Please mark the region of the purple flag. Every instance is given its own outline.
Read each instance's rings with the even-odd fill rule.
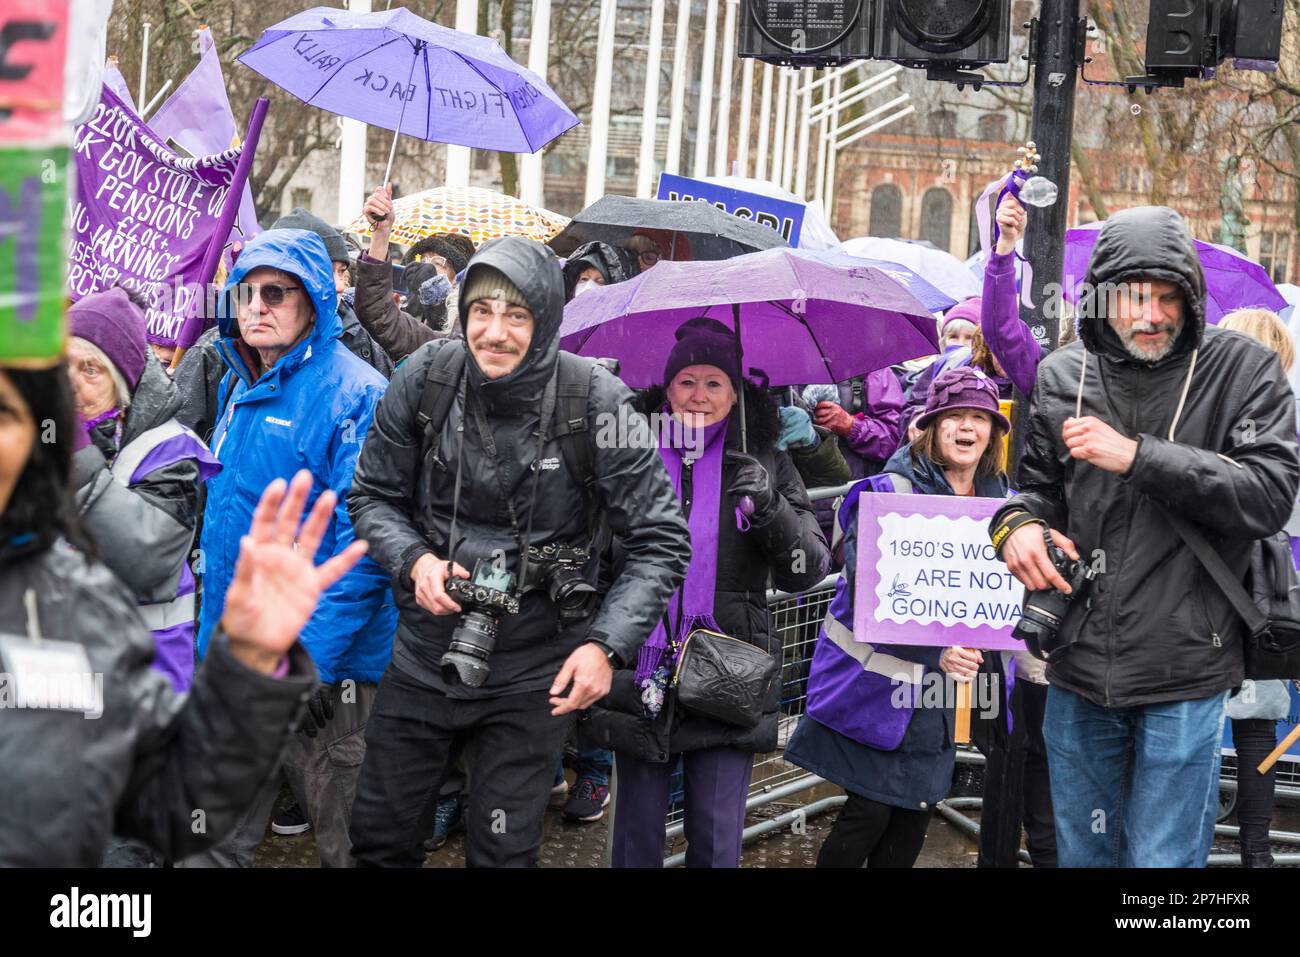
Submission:
[[[209,275],[204,275],[206,255],[223,212],[226,194],[235,176],[243,150],[233,149],[202,157],[181,157],[163,145],[150,128],[106,85],[91,120],[75,130],[76,193],[72,210],[67,282],[68,296],[74,300],[117,285],[139,292],[148,303],[148,340],[174,346],[183,321],[203,308]]]
[[[238,128],[226,93],[220,61],[211,32],[205,27],[199,31],[200,60],[196,67],[172,94],[149,118],[149,126],[164,142],[171,141],[193,156],[203,156],[220,153],[233,147],[238,136]],[[223,258],[229,267],[229,246],[234,241],[248,241],[260,231],[250,189],[245,184],[235,227],[226,243]]]

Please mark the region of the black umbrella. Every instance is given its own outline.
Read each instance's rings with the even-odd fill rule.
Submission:
[[[564,229],[548,243],[560,256],[567,256],[584,243],[598,241],[623,247],[634,234],[644,235],[654,241],[665,260],[723,260],[747,253],[789,245],[775,230],[728,213],[706,202],[699,201],[679,202],[607,195],[578,213]]]

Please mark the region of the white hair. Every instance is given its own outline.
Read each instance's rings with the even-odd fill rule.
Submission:
[[[102,349],[92,342],[81,337],[71,336],[70,341],[87,351],[98,362],[108,370],[113,382],[117,399],[116,407],[124,412],[131,405],[131,392],[122,373]]]

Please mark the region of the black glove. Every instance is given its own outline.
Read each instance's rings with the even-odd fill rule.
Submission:
[[[309,738],[315,738],[319,728],[323,728],[334,716],[333,686],[321,685],[308,697],[307,708],[307,714],[304,718],[300,730]]]
[[[733,450],[726,450],[725,460],[734,467],[734,475],[727,489],[728,494],[738,497],[748,496],[754,504],[753,517],[761,524],[777,504],[778,494],[766,469],[758,460],[749,454]]]

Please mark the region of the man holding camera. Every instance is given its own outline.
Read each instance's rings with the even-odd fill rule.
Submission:
[[[1100,232],[1079,301],[1079,340],[1045,357],[1038,369],[1016,495],[993,518],[990,537],[1009,568],[1030,592],[1019,630],[1033,633],[1047,657],[1050,687],[1044,720],[1060,866],[1205,866],[1218,808],[1219,755],[1227,693],[1242,682],[1244,626],[1169,519],[1174,513],[1197,525],[1232,569],[1244,577],[1254,540],[1278,531],[1288,519],[1300,479],[1293,398],[1275,354],[1243,336],[1206,326],[1206,283],[1192,237],[1176,211],[1146,206],[1113,215]]]
[[[557,348],[565,294],[560,265],[548,247],[513,236],[487,243],[469,263],[458,303],[465,339],[430,342],[414,352],[393,378],[358,463],[348,504],[359,534],[370,542],[372,556],[392,574],[400,616],[392,664],[382,680],[371,721],[352,822],[353,856],[361,866],[421,866],[442,780],[457,755],[464,754],[469,774],[466,856],[468,866],[535,866],[556,766],[575,716],[609,691],[613,668],[631,663],[684,575],[689,556],[688,530],[645,420],[630,414],[631,392],[607,369]],[[595,595],[602,523],[619,538],[626,560],[604,596]],[[629,424],[619,442],[595,442],[599,417]]]

